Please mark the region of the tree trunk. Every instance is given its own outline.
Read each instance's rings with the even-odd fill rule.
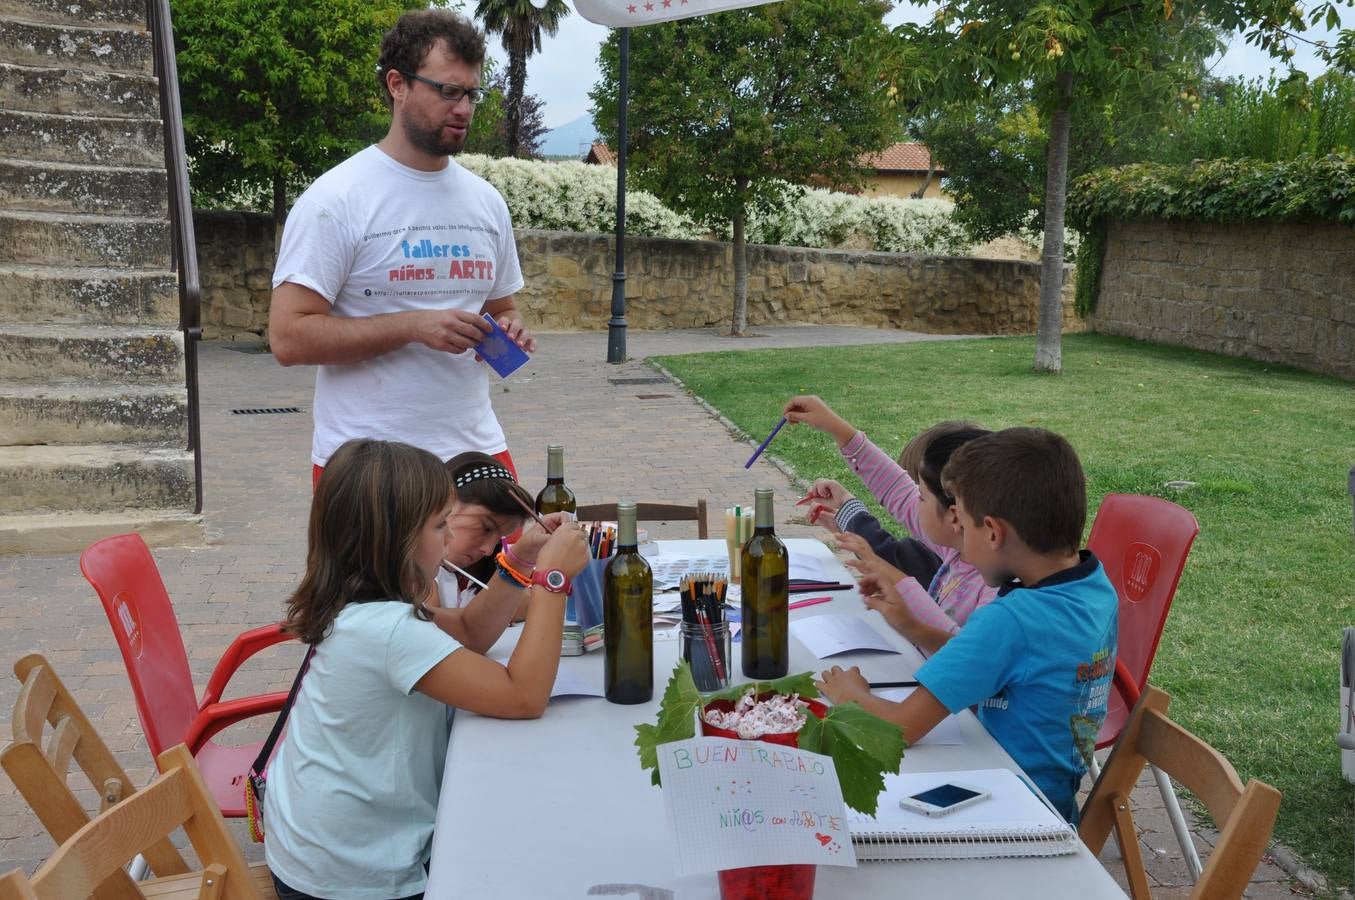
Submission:
[[[1060,373],[1061,368],[1062,290],[1063,285],[1064,233],[1070,122],[1070,107],[1074,76],[1067,71],[1056,76],[1056,93],[1055,106],[1050,123],[1045,190],[1044,238],[1042,256],[1038,329],[1034,369],[1038,372]]]
[[[936,168],[934,159],[929,159],[929,164],[927,173],[920,187],[909,195],[913,199],[924,199],[927,190],[931,184],[934,178]]]
[[[732,220],[733,239],[732,246],[734,273],[734,301],[731,332],[731,336],[742,336],[746,333],[747,305],[747,276],[745,230],[745,214],[742,207]]]
[[[519,156],[522,118],[522,99],[525,91],[526,71],[526,52],[520,48],[515,48],[510,53],[508,73],[508,93],[504,105],[504,129],[506,153],[509,157]]]

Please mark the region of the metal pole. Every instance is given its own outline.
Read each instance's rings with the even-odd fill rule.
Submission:
[[[617,191],[615,237],[615,270],[613,276],[611,315],[608,324],[607,363],[621,363],[626,359],[625,283],[626,279],[624,251],[625,247],[625,194],[626,190],[629,29],[622,27],[619,36],[620,64],[618,118]]]

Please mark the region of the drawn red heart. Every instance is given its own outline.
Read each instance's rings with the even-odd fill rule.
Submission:
[[[819,833],[817,831],[815,836],[822,846],[828,845],[832,840],[831,836]]]

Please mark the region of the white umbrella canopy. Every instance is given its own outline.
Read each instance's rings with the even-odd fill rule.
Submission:
[[[594,23],[612,27],[637,27],[763,4],[775,0],[573,0],[576,9],[582,17]],[[531,0],[535,4],[544,6],[545,0]]]

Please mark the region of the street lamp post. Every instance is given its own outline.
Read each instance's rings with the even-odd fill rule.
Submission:
[[[625,211],[626,189],[629,28],[621,27],[619,38],[620,64],[619,83],[616,222],[615,229],[615,270],[613,276],[611,315],[608,324],[607,363],[619,364],[626,359],[625,280]]]

